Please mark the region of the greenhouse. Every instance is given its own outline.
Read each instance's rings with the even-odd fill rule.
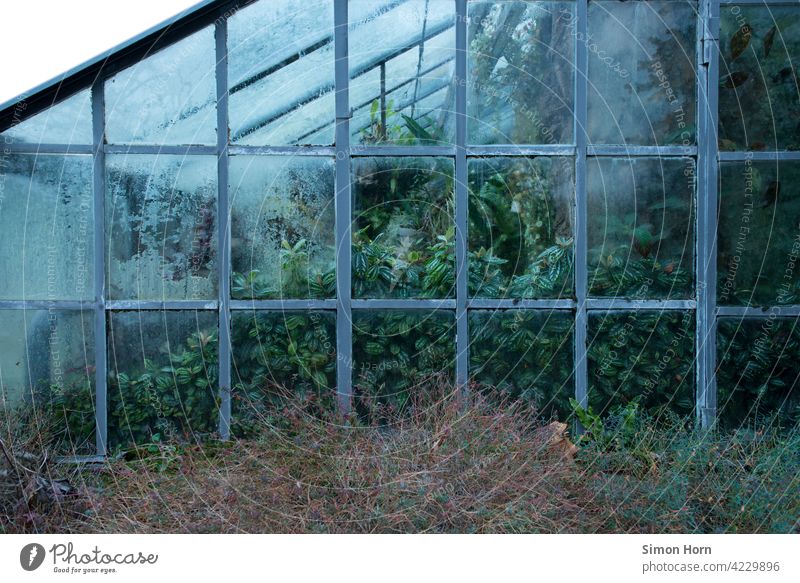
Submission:
[[[0,390],[4,410],[30,404],[56,430],[54,447],[64,455],[98,456],[161,436],[190,440],[244,438],[280,414],[288,394],[359,419],[379,422],[384,409],[400,410],[425,383],[446,383],[458,391],[526,402],[544,419],[574,423],[576,409],[603,414],[635,404],[653,420],[680,417],[699,427],[794,426],[800,418],[800,84],[800,6],[787,0],[476,0],[215,0],[206,2],[0,107]]]

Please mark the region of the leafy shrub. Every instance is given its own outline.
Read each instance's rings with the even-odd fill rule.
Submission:
[[[234,386],[232,396],[232,428],[235,436],[257,435],[260,427],[280,424],[280,417],[286,414],[285,408],[289,403],[300,401],[306,411],[316,410],[316,415],[335,408],[336,358],[335,313],[313,312],[255,312],[233,313],[232,336],[234,371]]]
[[[139,369],[125,369],[110,373],[108,389],[108,440],[111,447],[150,442],[154,435],[195,440],[203,434],[212,434],[217,430],[219,405],[217,385],[218,340],[216,332],[200,331],[189,336],[184,346],[175,347],[172,352],[167,345],[157,361],[144,358]]]
[[[728,318],[720,320],[718,327],[719,343],[718,347],[719,363],[717,374],[718,396],[718,422],[723,428],[732,429],[748,426],[752,429],[761,429],[765,427],[792,428],[800,421],[800,393],[797,388],[799,374],[797,364],[800,360],[800,333],[795,319],[778,319],[770,318],[742,320]]]

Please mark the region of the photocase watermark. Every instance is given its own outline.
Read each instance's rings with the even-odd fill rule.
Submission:
[[[76,574],[109,574],[117,571],[117,566],[128,565],[139,565],[143,566],[156,564],[160,555],[141,551],[106,553],[97,546],[85,552],[77,551],[72,542],[54,544],[48,551],[39,543],[29,543],[20,550],[20,567],[26,571],[34,571],[42,566],[49,555],[51,562],[53,573]]]

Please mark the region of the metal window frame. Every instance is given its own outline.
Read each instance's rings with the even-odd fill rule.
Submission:
[[[0,310],[47,309],[92,310],[94,315],[95,351],[96,455],[107,455],[107,375],[108,365],[107,318],[117,310],[197,310],[218,312],[219,331],[219,435],[225,440],[231,436],[231,313],[248,310],[290,311],[325,310],[336,313],[337,399],[343,415],[352,408],[353,312],[376,310],[449,310],[456,316],[455,379],[462,394],[469,389],[469,314],[471,310],[566,310],[574,313],[574,396],[583,406],[589,401],[588,324],[590,313],[680,310],[695,312],[696,398],[697,425],[712,428],[716,417],[716,331],[718,318],[800,317],[800,305],[759,308],[716,305],[717,213],[720,162],[750,160],[800,160],[800,152],[719,152],[717,143],[720,9],[728,5],[795,5],[797,0],[697,0],[697,146],[589,145],[587,138],[589,47],[578,39],[588,31],[589,0],[574,0],[576,31],[573,47],[576,68],[574,81],[573,144],[472,146],[467,139],[467,101],[469,0],[453,0],[455,35],[455,144],[448,146],[366,146],[351,144],[348,43],[348,0],[334,0],[334,36],[335,146],[248,146],[229,143],[227,18],[256,0],[208,1],[75,70],[60,79],[36,89],[31,100],[21,98],[0,106],[0,128],[5,126],[21,101],[31,101],[25,118],[90,86],[92,107],[92,144],[5,144],[6,153],[91,155],[93,159],[94,259],[92,301],[0,301]],[[219,268],[219,297],[214,300],[136,301],[105,300],[105,217],[106,191],[105,160],[106,154],[168,154],[217,156]],[[634,158],[654,156],[695,159],[697,171],[695,194],[695,297],[683,300],[641,300],[588,297],[587,161],[599,157]],[[235,300],[230,297],[231,257],[229,159],[236,156],[326,156],[335,159],[336,299]],[[575,167],[574,231],[574,299],[487,299],[468,296],[468,165],[471,158],[496,157],[573,157]],[[351,281],[352,160],[380,156],[448,157],[455,163],[456,279],[454,299],[353,299]],[[212,24],[215,29],[217,121],[217,143],[213,146],[170,146],[107,144],[105,140],[104,83],[112,75],[158,50]]]

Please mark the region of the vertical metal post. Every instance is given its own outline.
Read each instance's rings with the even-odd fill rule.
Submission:
[[[716,266],[717,202],[717,149],[718,73],[719,0],[704,0],[701,5],[700,36],[700,66],[698,70],[698,119],[697,242],[696,277],[697,283],[696,341],[697,363],[697,390],[696,403],[698,424],[705,429],[712,427],[716,417]]]
[[[94,311],[94,328],[95,388],[95,411],[96,427],[95,436],[96,452],[98,456],[105,456],[107,452],[107,380],[108,376],[105,301],[105,208],[106,194],[104,136],[105,103],[103,79],[98,76],[91,88],[92,104],[93,156],[94,251],[93,280],[95,306]]]
[[[588,16],[588,0],[578,0],[576,7],[577,25],[575,40],[576,83],[575,88],[575,140],[576,144],[575,207],[575,221],[574,225],[576,313],[574,341],[575,379],[575,398],[583,408],[588,405],[587,327],[588,329],[587,298],[588,283],[587,242],[587,123],[588,63],[588,51],[586,42],[580,41],[587,38]]]
[[[381,129],[380,136],[383,141],[387,138],[387,111],[386,88],[386,63],[382,62],[380,66],[380,115]]]
[[[348,9],[347,0],[335,0],[334,7],[335,79],[335,114],[336,118],[335,135],[336,163],[335,172],[335,218],[337,258],[336,264],[337,312],[337,395],[340,411],[346,415],[352,410],[352,320],[351,297],[351,197],[350,132],[348,42]]]
[[[458,390],[463,394],[467,391],[469,360],[469,339],[467,305],[468,281],[467,250],[468,204],[468,177],[466,152],[467,96],[467,0],[456,0],[456,17],[455,30],[456,50],[455,71],[456,93],[456,147],[455,170],[456,270],[456,382]]]
[[[219,433],[221,439],[226,440],[230,438],[231,414],[231,351],[230,328],[230,233],[229,224],[231,215],[230,211],[228,169],[228,99],[227,18],[221,16],[215,23],[216,57],[217,132],[217,149],[218,165],[217,169],[218,197],[217,213],[218,217],[218,230],[217,234],[219,249],[218,274],[219,302],[219,326],[218,365],[220,409],[219,414]]]

